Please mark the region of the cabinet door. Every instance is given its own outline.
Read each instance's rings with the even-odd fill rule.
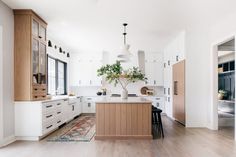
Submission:
[[[40,83],[42,84],[46,84],[46,45],[42,43],[40,43],[40,47],[39,58],[39,67],[40,79]]]
[[[44,41],[46,41],[46,28],[44,26],[40,25],[39,34],[39,38]]]
[[[38,39],[39,33],[39,23],[35,20],[33,18],[32,27],[32,32],[33,36],[37,37]]]
[[[147,85],[152,85],[153,80],[153,76],[152,73],[153,75],[152,70],[152,63],[147,61],[145,63],[145,75],[147,79],[148,80],[144,83]]]
[[[32,66],[33,66],[32,70],[33,74],[33,83],[37,84],[39,83],[39,79],[38,75],[39,71],[39,41],[35,39],[33,39],[32,46]]]
[[[158,61],[154,62],[154,68],[153,73],[154,77],[153,75],[154,79],[153,77],[154,81],[154,85],[157,86],[163,86],[163,63],[161,61],[157,60]]]
[[[90,86],[91,82],[91,78],[90,76],[91,70],[90,72],[91,68],[91,65],[92,67],[91,63],[85,60],[82,60],[78,62],[78,72],[77,70],[78,76],[78,85],[81,86]]]
[[[91,75],[90,76],[91,84],[89,85],[94,86],[101,86],[102,84],[102,78],[98,76],[97,75],[97,69],[98,69],[102,66],[102,62],[98,60],[94,60],[93,62],[92,60],[92,66],[89,67],[91,68],[90,70],[91,74],[90,72]]]

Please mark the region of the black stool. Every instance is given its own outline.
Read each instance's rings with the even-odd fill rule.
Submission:
[[[163,138],[164,138],[164,134],[162,122],[161,115],[162,110],[157,108],[153,106],[152,107],[152,124],[154,125],[158,125],[159,131],[160,131]]]

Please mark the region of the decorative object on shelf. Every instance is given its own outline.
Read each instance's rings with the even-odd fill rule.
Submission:
[[[126,44],[126,37],[127,33],[126,32],[126,28],[128,24],[126,23],[123,24],[124,28],[124,34],[123,32],[124,40],[124,45],[122,47],[120,52],[117,57],[118,57],[119,61],[122,62],[126,62],[130,61],[130,58],[132,55],[129,50],[130,46],[131,45]]]
[[[70,57],[70,53],[67,53],[67,57],[69,58]]]
[[[57,49],[57,46],[55,44],[54,48]]]
[[[63,52],[63,51],[61,47],[59,49],[60,54],[61,53]]]
[[[100,91],[96,93],[99,97],[100,96],[102,95],[102,91],[101,93]]]
[[[142,87],[140,91],[142,95],[146,95],[147,93],[148,87],[144,86],[145,87]]]
[[[224,90],[219,90],[218,95],[218,99],[221,100],[222,100],[226,97],[227,97],[228,92]]]
[[[106,94],[107,90],[106,88],[102,88],[102,95],[106,95],[107,93]]]
[[[144,81],[147,80],[147,79],[143,73],[136,67],[131,68],[127,70],[124,70],[121,65],[120,61],[116,61],[116,63],[111,65],[108,64],[104,66],[97,70],[98,76],[105,76],[106,80],[110,83],[112,83],[113,82],[115,86],[119,83],[121,86],[123,90],[122,91],[121,96],[123,99],[127,99],[128,97],[128,92],[127,88],[128,84],[133,83],[140,81]]]
[[[52,47],[52,43],[49,39],[48,43],[48,47]]]

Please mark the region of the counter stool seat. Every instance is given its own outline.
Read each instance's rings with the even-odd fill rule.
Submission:
[[[162,122],[161,116],[162,110],[157,108],[153,106],[152,107],[152,123],[153,125],[157,125],[158,126],[158,130],[160,131],[163,138],[164,138],[164,134]]]

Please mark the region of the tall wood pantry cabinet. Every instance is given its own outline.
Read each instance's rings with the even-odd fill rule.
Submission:
[[[185,125],[185,60],[183,60],[173,65],[173,116],[175,120]]]
[[[14,44],[14,59],[15,65],[14,63],[15,70],[14,74],[15,90],[15,101],[25,101],[38,100],[42,100],[46,99],[47,91],[47,64],[46,60],[47,38],[47,23],[40,17],[36,13],[31,10],[14,10],[14,35],[15,39]]]

